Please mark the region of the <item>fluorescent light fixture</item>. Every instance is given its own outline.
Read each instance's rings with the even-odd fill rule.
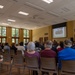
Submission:
[[[26,15],[26,16],[30,14],[22,11],[17,12],[22,15]]]
[[[0,5],[0,9],[3,9],[5,7],[2,5]]]
[[[7,19],[9,20],[7,21],[16,22],[16,20],[11,19]]]
[[[2,25],[10,25],[7,23],[2,23]]]
[[[53,0],[41,0],[49,4],[53,2]]]

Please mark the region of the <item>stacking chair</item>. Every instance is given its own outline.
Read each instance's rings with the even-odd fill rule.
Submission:
[[[18,50],[17,51],[17,55],[22,55],[22,51]]]
[[[62,61],[62,66],[61,71],[61,75],[65,74],[66,75],[75,75],[75,60],[64,60],[66,61]]]
[[[9,74],[11,75],[12,63],[11,56],[7,54],[5,54],[4,53],[3,58],[2,66],[7,66],[7,70],[8,68],[9,66]]]
[[[38,75],[40,75],[40,72],[38,59],[37,57],[31,57],[25,56],[26,67],[29,71],[29,75],[31,74],[30,71],[37,71],[38,73]]]
[[[48,72],[49,74],[50,75],[52,72],[52,74],[55,73],[58,75],[58,70],[56,65],[56,61],[55,58],[49,58],[41,57],[41,65],[40,69],[41,73],[44,72]]]
[[[23,57],[21,51],[18,51],[17,55],[14,55],[13,60],[13,66],[18,69],[18,73],[20,74],[20,69],[23,69],[23,73],[24,75],[25,64],[23,60]],[[20,53],[20,54],[19,55],[19,53]]]

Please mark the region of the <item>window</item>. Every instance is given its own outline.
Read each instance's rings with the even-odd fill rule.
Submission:
[[[19,36],[19,29],[15,28],[12,28],[12,43],[14,43],[18,44]]]
[[[29,30],[24,30],[24,37],[29,38]]]
[[[0,41],[1,43],[5,43],[6,41],[6,27],[0,27]]]
[[[29,30],[27,30],[27,36],[29,39]]]
[[[29,30],[25,29],[23,31],[23,39],[24,43],[30,42],[29,41]]]
[[[1,31],[2,35],[2,36],[6,36],[6,27],[2,27],[2,33]]]
[[[2,43],[5,43],[6,42],[6,38],[2,38]]]
[[[15,37],[15,28],[12,28],[12,37]]]
[[[15,36],[18,37],[19,37],[19,29],[16,29]]]
[[[12,39],[12,43],[15,43],[15,39],[13,37]]]

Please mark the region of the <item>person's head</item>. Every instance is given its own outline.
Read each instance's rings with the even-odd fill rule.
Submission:
[[[45,48],[50,48],[51,50],[52,46],[52,43],[53,45],[52,41],[48,41],[50,40],[46,41],[45,46]]]
[[[37,40],[35,43],[35,47],[39,47],[39,42]]]
[[[27,50],[32,51],[36,50],[35,49],[35,43],[33,42],[29,42],[27,46]]]
[[[5,45],[10,45],[7,43],[5,43]]]
[[[10,44],[13,46],[15,46],[15,43]]]
[[[65,40],[64,43],[65,47],[71,47],[72,45],[72,41],[70,40]]]
[[[19,46],[23,46],[23,42],[18,43],[21,45]]]
[[[64,48],[64,44],[63,41],[60,41],[60,44],[59,44],[61,48]]]

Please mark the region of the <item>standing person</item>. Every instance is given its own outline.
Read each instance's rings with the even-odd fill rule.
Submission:
[[[25,56],[31,57],[35,57],[35,55],[38,59],[38,64],[39,62],[40,56],[38,52],[36,51],[35,50],[35,43],[33,42],[29,42],[27,46],[27,51],[25,52]],[[33,71],[33,75],[35,75],[35,72],[37,75],[37,72],[35,71]]]
[[[59,64],[59,68],[60,70],[62,66],[61,61],[64,60],[75,60],[75,50],[71,48],[72,44],[72,41],[69,40],[65,40],[64,43],[65,48],[62,50],[58,52],[58,60]]]
[[[52,41],[47,41],[45,44],[45,49],[40,52],[40,56],[42,57],[51,58],[56,58],[56,52],[52,50]],[[52,74],[55,75],[57,74]]]

